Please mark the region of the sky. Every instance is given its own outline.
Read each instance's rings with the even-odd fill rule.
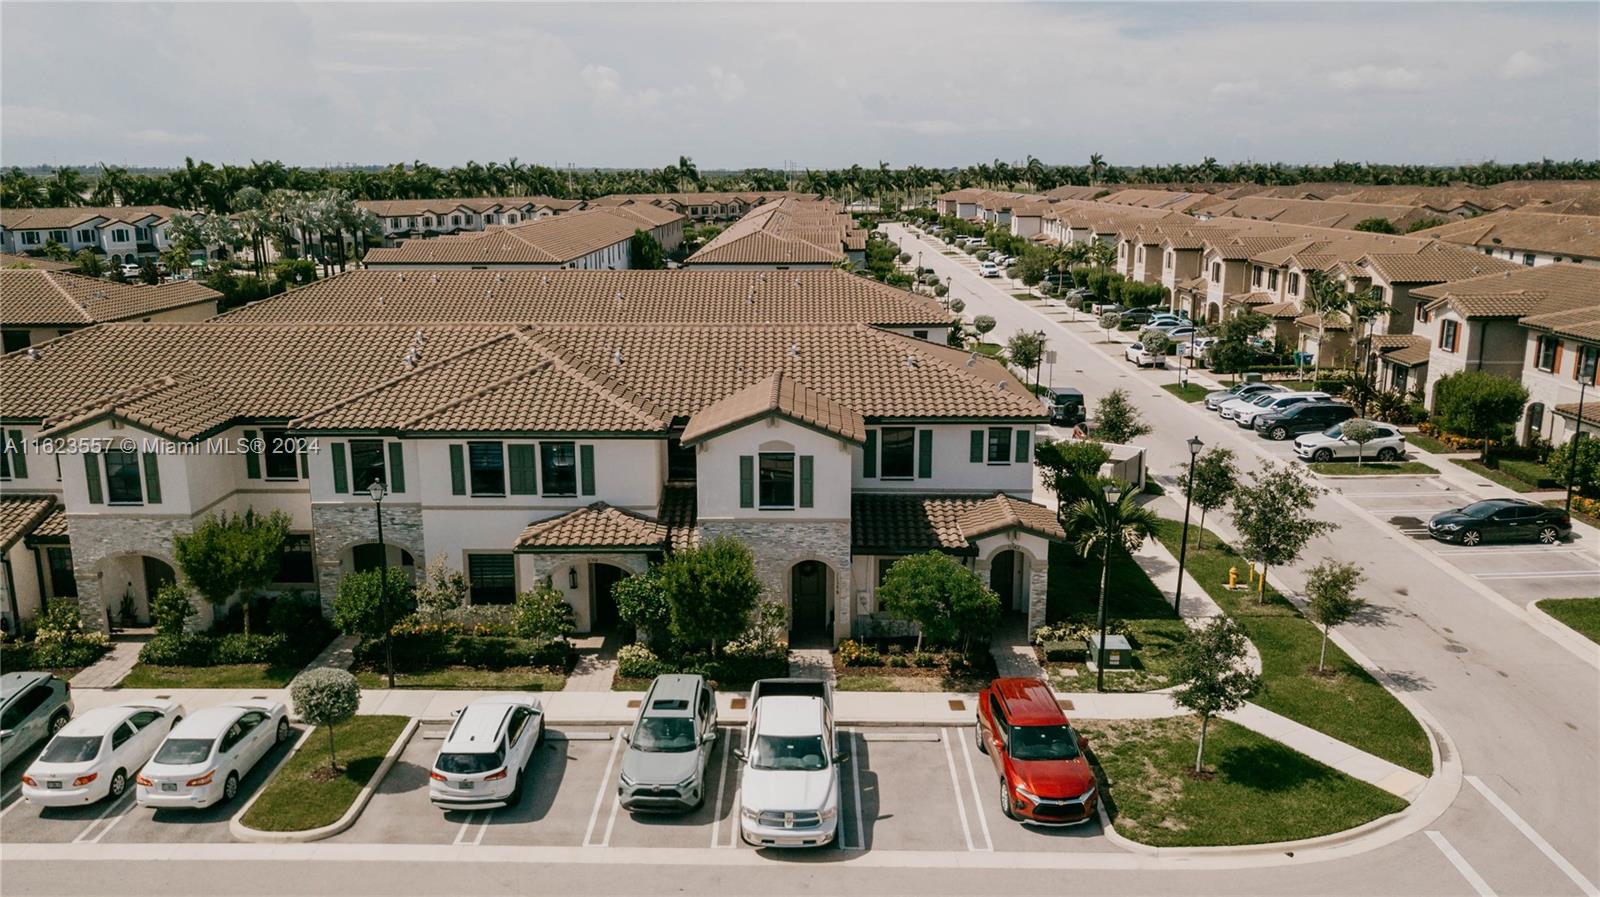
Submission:
[[[36,3],[0,2],[0,164],[180,165],[185,155],[218,163],[270,159],[301,165],[507,160],[585,167],[656,167],[690,155],[700,168],[962,165],[997,159],[1081,164],[1096,151],[1115,164],[1223,161],[1464,163],[1600,157],[1600,3],[1238,3],[820,4]]]

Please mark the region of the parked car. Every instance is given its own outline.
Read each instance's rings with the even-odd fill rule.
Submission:
[[[1054,273],[1045,275],[1040,285],[1048,287],[1052,286],[1059,287],[1073,282],[1073,278],[1070,274]]]
[[[24,753],[40,742],[52,736],[67,724],[73,712],[70,687],[66,681],[46,672],[12,672],[0,676],[0,765]]]
[[[1098,315],[1104,314],[1108,312],[1112,312],[1120,314],[1126,310],[1122,305],[1114,303],[1104,302],[1091,304],[1090,309],[1091,313]]]
[[[1137,341],[1128,345],[1125,350],[1125,358],[1140,367],[1160,366],[1165,368],[1165,356],[1146,351],[1142,342]]]
[[[69,722],[53,737],[22,777],[22,797],[32,804],[55,807],[87,805],[105,799],[121,799],[134,775],[146,765],[170,730],[183,718],[184,708],[171,700],[131,702],[92,709]]]
[[[1086,405],[1083,393],[1079,389],[1068,387],[1053,387],[1044,399],[1050,408],[1051,421],[1053,425],[1070,427],[1086,421]]]
[[[994,680],[979,694],[976,733],[977,749],[990,757],[999,779],[1001,809],[1007,818],[1041,825],[1073,825],[1096,817],[1097,781],[1084,755],[1088,740],[1075,731],[1049,687],[1038,679],[1003,678]]]
[[[1122,312],[1120,316],[1121,323],[1126,324],[1143,325],[1148,323],[1153,316],[1152,312],[1147,308],[1135,308]]]
[[[995,278],[1000,276],[1000,269],[993,262],[985,261],[980,266],[980,275],[986,278]]]
[[[717,710],[714,692],[702,675],[661,675],[652,682],[641,705],[640,713],[632,729],[623,736],[628,746],[623,755],[618,790],[621,806],[629,810],[694,810],[703,805],[706,797],[706,772],[717,735]]]
[[[1281,441],[1305,433],[1318,433],[1338,424],[1355,417],[1355,409],[1348,404],[1330,401],[1297,403],[1285,408],[1266,411],[1255,416],[1252,426],[1258,435],[1277,441]]]
[[[510,693],[479,698],[458,712],[430,771],[429,801],[444,810],[489,809],[518,804],[521,798],[525,770],[543,736],[545,723],[540,699],[533,694]]]
[[[1406,451],[1404,434],[1392,426],[1380,423],[1372,423],[1379,435],[1363,446],[1343,437],[1342,430],[1351,421],[1346,421],[1319,433],[1309,433],[1296,438],[1294,444],[1295,455],[1303,460],[1321,462],[1344,459],[1367,458],[1375,458],[1380,461],[1392,461],[1403,457]]]
[[[232,800],[238,793],[240,782],[273,747],[287,740],[291,732],[284,703],[262,699],[233,702],[198,710],[171,729],[137,777],[136,801],[140,806],[160,808],[203,808]]]
[[[124,277],[133,278],[139,276],[142,269],[140,265],[136,263],[128,262],[120,265],[119,270]]]
[[[1215,411],[1220,409],[1225,403],[1237,399],[1242,399],[1255,396],[1265,392],[1277,392],[1288,391],[1283,387],[1260,382],[1243,382],[1224,390],[1213,391],[1207,394],[1204,400],[1204,404],[1207,409]]]
[[[1263,414],[1279,413],[1293,406],[1304,403],[1326,401],[1331,398],[1326,392],[1289,392],[1262,397],[1255,402],[1250,403],[1234,410],[1233,419],[1236,425],[1242,428],[1252,428],[1256,418]]]
[[[1148,326],[1153,327],[1160,327],[1184,325],[1189,323],[1186,319],[1169,312],[1157,312],[1152,314]]]
[[[1430,519],[1428,526],[1429,535],[1436,540],[1470,546],[1491,542],[1535,541],[1545,544],[1556,544],[1571,535],[1571,518],[1559,508],[1550,508],[1530,500],[1515,498],[1480,500],[1461,508],[1441,512]]]
[[[1185,344],[1195,336],[1195,328],[1186,323],[1158,326],[1154,328],[1167,336],[1169,340],[1175,343]]]
[[[740,836],[746,843],[759,847],[812,847],[835,843],[839,833],[840,767],[849,757],[837,751],[831,705],[832,687],[825,682],[805,679],[768,679],[755,682],[752,689],[744,749],[734,752],[742,762],[740,780]]]
[[[1203,359],[1206,351],[1218,341],[1218,337],[1204,336],[1196,336],[1191,339],[1187,339],[1179,345],[1176,355],[1197,360]]]

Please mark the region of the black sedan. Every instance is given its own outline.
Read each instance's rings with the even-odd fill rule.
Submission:
[[[1471,546],[1492,542],[1535,541],[1544,544],[1555,544],[1571,535],[1571,520],[1561,509],[1548,507],[1529,500],[1506,498],[1481,501],[1460,508],[1442,512],[1430,519],[1428,529],[1430,536],[1437,540]]]

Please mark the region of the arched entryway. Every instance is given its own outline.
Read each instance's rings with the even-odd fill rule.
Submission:
[[[1208,323],[1218,323],[1221,313],[1220,306],[1214,303],[1209,303],[1206,308],[1205,321]]]
[[[1006,549],[995,553],[990,562],[990,587],[1000,599],[1002,609],[1007,612],[1019,611],[1024,613],[1027,611],[1026,592],[1022,587],[1023,575],[1023,555],[1014,549]]]
[[[177,576],[174,567],[163,558],[142,554],[122,554],[103,559],[98,568],[100,587],[107,623],[115,628],[148,624],[150,620],[150,600],[164,586],[176,582]]]
[[[820,561],[806,560],[793,565],[790,572],[790,645],[797,647],[831,644],[830,620],[829,615],[833,573],[829,566]]]
[[[607,563],[593,562],[590,566],[590,630],[597,632],[608,632],[616,628],[620,621],[617,604],[613,594],[613,589],[616,583],[630,575],[629,571]]]
[[[340,563],[345,572],[365,572],[379,569],[384,566],[404,568],[414,576],[415,558],[409,551],[391,543],[380,544],[375,542],[352,545],[344,553]]]

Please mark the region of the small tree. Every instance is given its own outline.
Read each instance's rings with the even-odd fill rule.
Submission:
[[[1324,559],[1307,571],[1306,594],[1308,600],[1307,615],[1313,622],[1322,627],[1323,635],[1317,670],[1320,674],[1324,669],[1329,630],[1349,620],[1365,605],[1365,601],[1353,593],[1365,578],[1356,564]]]
[[[99,255],[87,249],[78,251],[73,257],[73,262],[78,272],[84,276],[91,277],[99,277],[103,275],[105,268]]]
[[[1179,684],[1172,694],[1174,702],[1200,717],[1198,747],[1194,770],[1196,774],[1203,772],[1203,760],[1208,726],[1213,717],[1239,708],[1260,685],[1260,677],[1245,666],[1249,642],[1242,631],[1228,616],[1218,616],[1202,629],[1189,631],[1179,646],[1169,676]]]
[[[713,654],[717,653],[721,644],[738,637],[746,628],[763,587],[756,574],[752,554],[743,543],[731,536],[721,536],[695,548],[675,553],[659,569],[659,579],[671,614],[670,629],[675,638],[690,645],[709,644]]]
[[[1359,221],[1353,226],[1353,230],[1385,234],[1398,234],[1398,230],[1390,220],[1379,217],[1370,217]]]
[[[630,267],[634,269],[654,270],[666,268],[665,255],[659,242],[654,236],[645,230],[640,229],[635,231],[630,241]]]
[[[964,300],[956,298],[949,301],[949,308],[952,313],[958,315],[962,313],[966,306]],[[939,293],[936,288],[936,294],[942,296],[946,293]],[[945,288],[947,293],[949,288]]]
[[[290,684],[290,694],[293,705],[300,718],[310,725],[326,727],[330,756],[329,773],[337,772],[334,727],[351,719],[359,708],[360,690],[355,676],[346,670],[333,668],[316,668],[298,674]]]
[[[333,623],[342,633],[370,638],[378,638],[384,635],[381,599],[386,594],[389,607],[388,619],[391,626],[397,621],[415,610],[414,587],[410,576],[400,567],[388,567],[386,579],[382,579],[380,569],[347,574],[339,582],[333,608]],[[386,584],[386,588],[380,590],[380,583]]]
[[[1127,392],[1119,387],[1104,395],[1095,406],[1096,435],[1107,442],[1118,444],[1126,444],[1151,432],[1151,427],[1143,421],[1139,411],[1133,405]]]
[[[671,635],[671,606],[667,601],[657,571],[652,571],[631,576],[614,583],[611,595],[617,606],[619,617],[636,628],[646,643],[660,648]]]
[[[1077,440],[1063,441],[1044,439],[1036,444],[1035,459],[1058,503],[1058,518],[1065,518],[1067,509],[1078,499],[1093,497],[1099,481],[1099,471],[1110,458],[1110,453],[1101,443],[1090,440]]]
[[[418,613],[436,625],[444,623],[451,612],[466,604],[470,586],[463,572],[450,567],[444,554],[440,553],[435,556],[414,588],[414,599]]]
[[[1234,525],[1242,535],[1244,553],[1262,564],[1260,597],[1264,600],[1266,574],[1270,567],[1293,563],[1310,540],[1335,529],[1338,525],[1311,517],[1317,498],[1325,491],[1311,483],[1299,468],[1267,461],[1257,470],[1252,472],[1252,484],[1237,486],[1232,497]]]
[[[1358,451],[1357,458],[1359,468],[1363,464],[1365,445],[1378,438],[1380,431],[1371,422],[1361,419],[1353,419],[1344,423],[1341,428],[1342,437],[1356,444]]]
[[[1198,530],[1196,534],[1196,548],[1202,544],[1206,516],[1209,511],[1225,506],[1231,498],[1238,484],[1239,471],[1235,463],[1233,450],[1215,446],[1193,459],[1193,484],[1190,492],[1189,463],[1184,464],[1181,482],[1188,498],[1201,512]]]
[[[549,585],[541,585],[536,589],[519,593],[514,605],[513,630],[520,637],[543,642],[568,639],[575,627],[572,609],[559,590]]]
[[[1107,311],[1101,313],[1098,319],[1098,324],[1105,333],[1105,342],[1111,342],[1110,332],[1119,327],[1121,320],[1121,315],[1117,312]]]
[[[161,635],[179,635],[185,631],[188,620],[197,613],[190,594],[184,587],[175,583],[167,583],[159,589],[150,604],[150,614],[156,630]]]
[[[249,633],[251,604],[255,591],[271,581],[277,572],[291,521],[287,514],[277,510],[263,517],[248,509],[244,514],[231,516],[207,514],[190,534],[176,536],[174,542],[175,556],[187,579],[219,612],[234,594],[239,594],[243,605],[244,632]]]
[[[1554,479],[1563,487],[1570,487],[1576,492],[1587,497],[1600,496],[1600,440],[1586,433],[1581,438],[1561,443],[1550,452],[1546,464]]]
[[[985,642],[998,624],[1001,611],[999,598],[976,574],[948,555],[935,551],[900,558],[890,568],[877,592],[883,610],[894,617],[918,624],[917,650],[921,650],[925,639],[937,644],[959,643],[963,654],[967,652],[974,638]]]
[[[1166,356],[1171,341],[1167,334],[1159,330],[1149,330],[1141,335],[1141,342],[1146,351],[1158,357]]]
[[[1500,438],[1516,424],[1529,397],[1528,390],[1518,381],[1511,378],[1479,371],[1462,371],[1442,377],[1435,386],[1433,411],[1430,420],[1446,432],[1482,440],[1481,461],[1488,463],[1490,440]]]
[[[1006,348],[1012,363],[1022,370],[1026,379],[1027,372],[1036,370],[1041,364],[1046,341],[1042,332],[1024,330],[1015,332],[1007,341]]]
[[[989,315],[979,315],[973,318],[972,324],[973,328],[978,332],[980,343],[984,340],[990,332],[994,330],[997,325],[996,319]]]

